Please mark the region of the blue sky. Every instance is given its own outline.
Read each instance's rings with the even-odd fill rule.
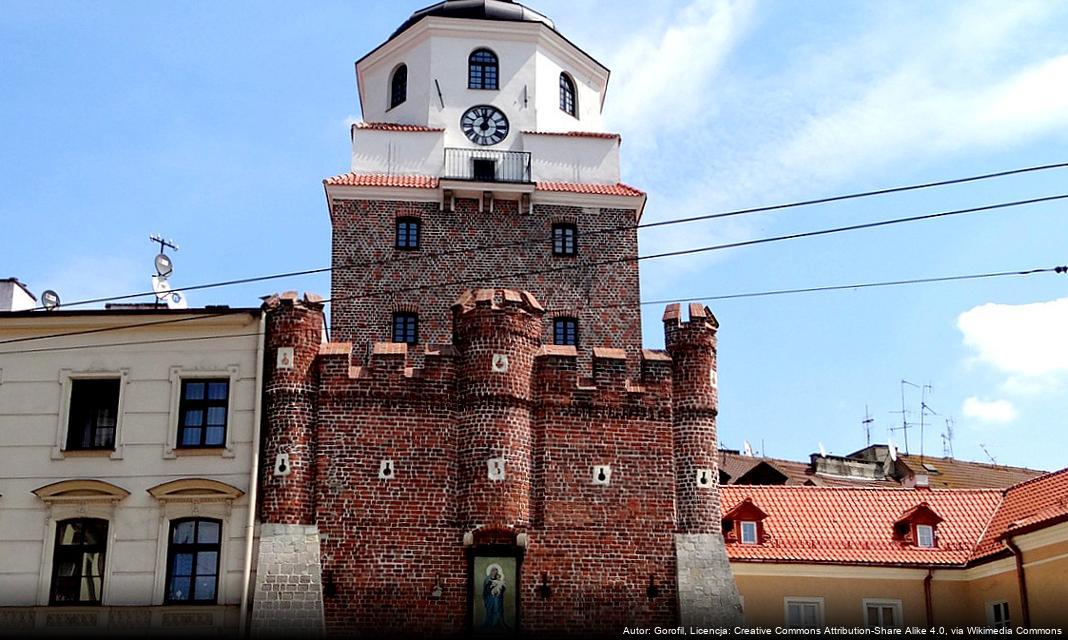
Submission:
[[[37,292],[53,287],[68,301],[144,290],[152,272],[151,232],[177,239],[175,285],[329,265],[330,230],[320,179],[349,168],[348,122],[359,117],[352,63],[387,37],[424,0],[388,2],[255,3],[11,2],[0,25],[0,276],[18,276]],[[613,70],[604,113],[609,128],[623,135],[624,179],[650,193],[646,222],[1068,160],[1068,5],[1060,2],[751,2],[719,0],[531,0],[561,31]],[[982,443],[999,462],[1053,469],[1067,465],[1068,275],[1025,278],[724,301],[711,304],[720,321],[721,444],[739,449],[745,439],[771,456],[804,458],[822,443],[830,452],[847,453],[863,446],[865,405],[874,418],[873,440],[886,441],[889,427],[900,424],[901,380],[931,385],[925,452],[941,455],[945,418],[956,420],[956,457],[985,460]],[[1053,266],[1068,263],[1066,204],[1053,203],[869,231],[642,263],[644,300]],[[643,254],[1068,192],[1068,172],[1060,170],[956,187],[651,230],[640,237]],[[284,288],[329,292],[326,275],[190,293],[193,304],[256,305],[257,296]],[[661,347],[660,308],[647,308],[643,320],[647,346]],[[911,420],[918,420],[919,392],[905,391]],[[918,453],[918,430],[912,430],[909,448]]]

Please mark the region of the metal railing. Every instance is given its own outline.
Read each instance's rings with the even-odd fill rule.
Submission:
[[[451,179],[487,182],[526,183],[531,182],[531,152],[517,152],[477,149],[445,148],[444,179]]]

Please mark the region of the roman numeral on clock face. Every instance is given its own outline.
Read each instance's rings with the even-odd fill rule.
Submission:
[[[479,105],[469,109],[461,118],[461,127],[465,134],[472,142],[484,146],[488,146],[500,143],[507,137],[509,130],[509,124],[506,116],[495,107],[487,105]]]

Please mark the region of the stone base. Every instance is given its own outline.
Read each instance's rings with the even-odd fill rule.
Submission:
[[[676,547],[680,625],[687,626],[731,628],[744,622],[740,597],[731,571],[722,536],[718,534],[676,534]]]
[[[291,637],[314,638],[324,636],[324,618],[320,556],[320,540],[318,528],[313,525],[262,524],[261,528],[254,597],[252,608],[251,632],[254,637]]]

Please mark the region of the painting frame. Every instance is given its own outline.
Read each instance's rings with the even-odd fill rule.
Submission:
[[[483,637],[507,637],[520,635],[522,620],[522,570],[525,550],[514,544],[491,543],[475,545],[467,548],[467,614],[465,620],[465,630],[468,635]],[[483,590],[490,576],[490,570],[495,564],[504,575],[499,576],[505,586],[504,594],[507,598],[502,598],[503,609],[500,613],[505,624],[491,629],[485,627],[486,621],[486,600]]]

